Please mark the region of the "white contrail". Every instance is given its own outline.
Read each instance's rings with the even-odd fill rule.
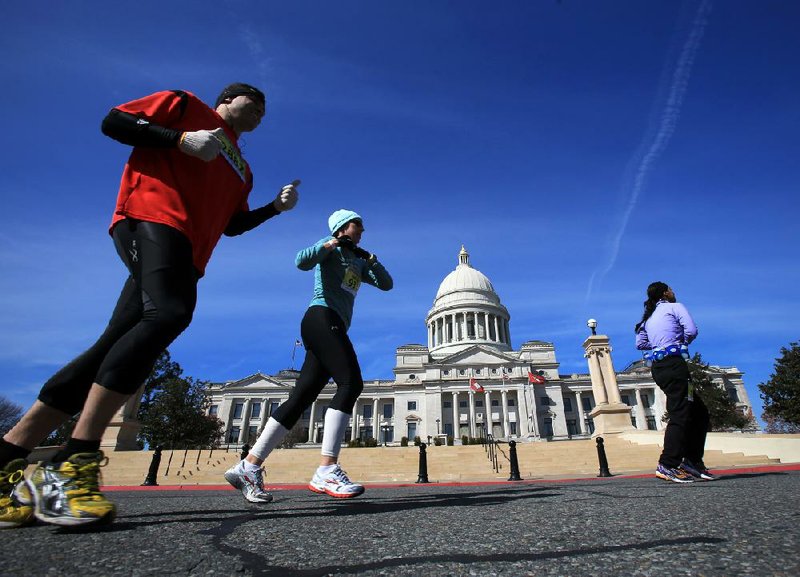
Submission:
[[[258,81],[262,87],[267,85],[268,60],[264,54],[264,50],[260,38],[253,30],[251,26],[247,24],[240,25],[241,36],[242,40],[249,50],[250,54],[256,65],[258,72]]]
[[[655,162],[666,148],[675,129],[697,51],[704,32],[711,7],[711,0],[703,0],[698,7],[688,36],[683,46],[673,72],[670,76],[670,84],[666,100],[663,105],[658,120],[658,127],[653,136],[653,130],[648,130],[636,152],[629,162],[629,166],[636,166],[632,180],[626,206],[621,216],[621,222],[610,242],[610,253],[607,263],[602,269],[594,271],[589,281],[585,299],[588,303],[596,277],[599,281],[614,267],[619,251],[621,241],[646,180]],[[661,103],[658,99],[655,104],[654,109]]]

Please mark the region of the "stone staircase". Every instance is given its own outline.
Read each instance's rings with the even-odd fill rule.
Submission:
[[[520,472],[523,479],[594,477],[599,473],[597,446],[593,439],[556,442],[520,443],[516,445]],[[508,444],[499,444],[497,459],[500,471],[495,472],[483,446],[432,446],[427,448],[427,469],[429,482],[506,481],[510,474]],[[354,480],[367,483],[414,483],[419,476],[419,448],[410,447],[342,448],[339,461]],[[184,450],[163,452],[157,478],[158,485],[224,485],[223,472],[240,458],[238,452]],[[268,458],[266,484],[306,484],[319,461],[319,447],[275,450]],[[657,444],[640,444],[617,437],[607,437],[604,444],[610,470],[614,475],[653,472],[661,449]],[[103,470],[103,483],[110,486],[139,485],[145,480],[152,457],[151,451],[109,453],[109,463]],[[711,469],[776,464],[782,461],[764,455],[706,450],[705,462]]]

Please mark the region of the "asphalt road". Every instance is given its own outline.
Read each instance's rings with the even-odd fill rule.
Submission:
[[[102,530],[75,533],[44,525],[1,531],[0,575],[94,576],[206,575],[267,576],[366,575],[518,575],[745,576],[800,576],[800,471],[773,470],[768,472],[729,474],[717,481],[681,486],[650,478],[620,478],[459,486],[420,485],[370,489],[356,500],[337,500],[303,490],[278,490],[273,504],[258,506],[245,503],[237,491],[201,491],[109,492],[120,508],[116,523]]]

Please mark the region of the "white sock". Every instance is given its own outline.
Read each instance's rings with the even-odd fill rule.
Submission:
[[[260,469],[262,465],[255,464],[248,462],[250,461],[242,460],[240,465],[244,472],[254,472]]]
[[[339,464],[333,464],[331,465],[321,465],[318,467],[318,471],[321,475],[322,474],[328,473],[334,470],[338,465]]]
[[[325,414],[323,436],[321,454],[325,456],[337,458],[341,449],[341,445],[348,422],[350,421],[351,415],[335,409],[328,408]]]
[[[290,432],[274,418],[270,417],[258,439],[249,453],[255,456],[263,461],[282,440]]]

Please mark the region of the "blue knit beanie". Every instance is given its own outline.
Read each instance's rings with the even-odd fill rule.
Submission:
[[[331,214],[328,220],[328,224],[331,234],[333,234],[351,220],[363,220],[361,216],[353,211],[345,209],[340,209]]]

